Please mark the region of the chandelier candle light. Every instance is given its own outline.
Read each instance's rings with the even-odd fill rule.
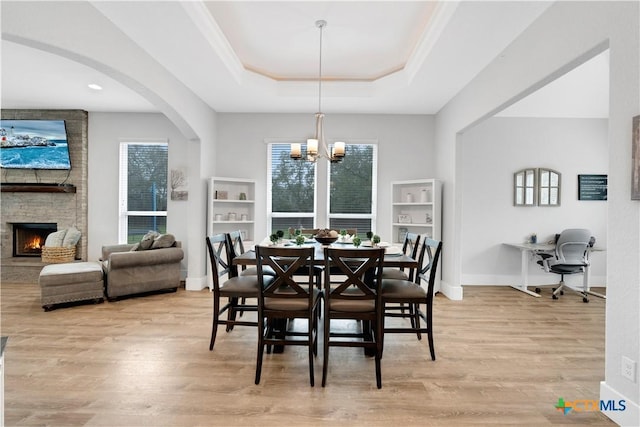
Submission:
[[[315,115],[316,119],[316,123],[315,138],[307,140],[306,149],[306,155],[305,159],[312,162],[316,162],[318,158],[325,156],[330,162],[339,162],[345,157],[345,142],[335,142],[330,151],[324,139],[324,131],[323,126],[324,114],[321,109],[322,77],[322,35],[323,29],[328,23],[323,20],[318,20],[315,24],[320,30],[320,43],[319,66],[318,93],[319,91],[318,102],[318,111]],[[302,152],[302,147],[300,143],[292,143],[290,149],[290,158],[297,160],[303,159]],[[319,153],[319,148],[323,149],[324,153]]]

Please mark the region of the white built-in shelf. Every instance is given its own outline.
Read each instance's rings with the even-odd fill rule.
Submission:
[[[240,230],[243,234],[246,242],[254,241],[255,203],[255,180],[239,178],[211,177],[208,183],[208,194],[207,233],[210,235]],[[234,220],[228,217],[235,215]],[[246,219],[241,218],[246,215]]]

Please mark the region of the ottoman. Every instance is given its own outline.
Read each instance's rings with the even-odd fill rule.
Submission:
[[[44,310],[47,311],[51,310],[55,304],[92,300],[96,303],[102,303],[104,300],[104,286],[102,265],[98,262],[78,262],[74,263],[53,264],[45,266],[40,273],[39,278],[39,284],[41,288],[41,303]]]

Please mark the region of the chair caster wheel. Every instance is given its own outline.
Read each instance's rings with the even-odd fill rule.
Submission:
[[[556,295],[554,294],[553,294],[552,295],[552,299],[556,300],[560,298]]]
[[[535,288],[535,292],[538,293],[542,292],[541,291],[541,289],[539,288]]]
[[[588,303],[589,302],[589,298],[585,296],[584,298],[583,296],[583,301],[584,303]]]
[[[564,295],[564,291],[560,291],[560,295]]]

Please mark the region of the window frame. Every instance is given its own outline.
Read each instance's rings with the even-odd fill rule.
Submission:
[[[372,157],[372,186],[371,212],[368,214],[357,214],[331,213],[331,187],[330,183],[331,179],[331,163],[327,160],[326,183],[326,203],[325,222],[329,228],[332,219],[369,219],[371,222],[371,230],[375,232],[377,225],[377,203],[378,187],[377,183],[378,173],[378,141],[366,139],[360,140],[356,140],[334,139],[329,145],[329,151],[334,141],[345,141],[345,146],[354,145],[364,145],[371,146],[373,150]]]
[[[266,231],[270,235],[273,225],[273,218],[312,218],[313,222],[312,228],[317,228],[318,194],[317,183],[318,185],[318,166],[316,161],[314,167],[314,186],[313,208],[312,212],[273,212],[273,189],[272,185],[273,179],[273,165],[272,161],[273,151],[273,145],[278,144],[289,144],[304,140],[304,138],[283,139],[277,138],[268,138],[264,140],[267,145],[267,194],[266,198],[267,218]],[[303,152],[305,152],[305,143],[302,143]],[[297,160],[300,161],[307,161],[305,160]]]
[[[128,221],[129,217],[167,217],[167,211],[132,211],[128,210],[128,148],[133,145],[155,145],[166,146],[167,150],[167,177],[169,172],[169,154],[168,156],[169,145],[167,139],[138,140],[132,139],[128,139],[119,141],[119,187],[118,204],[119,208],[118,221],[118,244],[128,244]],[[167,182],[167,190],[170,184]]]

